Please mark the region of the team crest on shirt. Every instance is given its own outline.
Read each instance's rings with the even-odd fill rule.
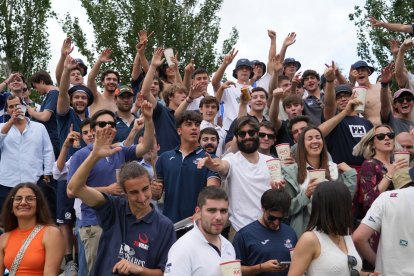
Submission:
[[[286,239],[284,245],[287,249],[291,249],[293,247],[290,239]]]
[[[145,261],[139,259],[135,257],[136,252],[135,251],[132,247],[124,243],[122,243],[119,250],[118,257],[120,259],[125,259],[130,262],[141,266],[145,266]]]
[[[142,249],[147,250],[149,249],[149,244],[148,246],[149,238],[145,233],[139,233],[138,238],[138,240],[136,240],[133,242],[135,246],[136,246]]]
[[[172,263],[167,263],[167,265],[165,267],[164,273],[170,273],[171,271]]]
[[[198,163],[201,159],[202,161],[202,158],[198,158],[194,160],[193,159],[193,163],[196,165],[198,165]]]
[[[351,134],[354,138],[363,138],[361,137],[365,136],[366,132],[365,126],[361,125],[349,125],[349,129]]]
[[[407,240],[403,240],[401,239],[399,243],[401,246],[406,246],[404,247],[408,246],[408,241]]]

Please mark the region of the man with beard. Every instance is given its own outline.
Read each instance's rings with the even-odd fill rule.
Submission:
[[[225,191],[218,187],[206,187],[199,194],[195,210],[198,218],[194,224],[194,228],[179,239],[171,248],[168,253],[168,260],[165,268],[164,275],[169,276],[180,276],[184,275],[201,276],[211,276],[222,275],[220,267],[221,263],[235,260],[235,252],[233,247],[229,241],[224,238],[221,234],[228,218],[228,211],[229,201]]]
[[[284,261],[289,262],[297,241],[297,237],[295,231],[288,225],[281,222],[288,215],[291,202],[290,194],[280,189],[269,189],[261,196],[262,215],[259,219],[242,228],[236,235],[233,241],[237,259],[241,260],[243,275],[288,275],[287,265],[280,263]]]
[[[206,153],[199,145],[200,125],[202,119],[200,114],[194,111],[186,111],[177,118],[176,126],[181,143],[175,149],[162,153],[158,159],[156,165],[157,178],[158,182],[162,184],[165,192],[163,214],[169,218],[174,223],[193,215],[196,206],[198,193],[206,186],[214,185],[219,186],[221,182],[219,177],[216,173],[204,168],[201,170],[197,169],[198,160],[202,159]]]
[[[112,50],[110,49],[105,49],[101,54],[93,67],[90,72],[88,76],[87,85],[93,93],[95,99],[93,103],[90,108],[90,115],[93,115],[96,111],[104,109],[109,110],[116,113],[116,105],[114,95],[114,93],[120,81],[120,76],[118,72],[113,70],[109,69],[103,72],[100,79],[104,89],[103,93],[99,93],[97,87],[96,78],[103,62],[104,63],[111,62],[112,60],[110,57]]]
[[[200,136],[199,141],[200,145],[205,151],[211,155],[211,154],[216,155],[216,151],[219,143],[219,135],[216,129],[212,127],[206,127],[200,131]]]
[[[131,130],[134,126],[135,121],[136,117],[131,111],[133,103],[133,99],[134,95],[132,89],[128,86],[124,85],[118,88],[117,88],[114,94],[116,102],[117,110],[115,114],[116,116],[116,125],[117,133],[114,142],[123,142],[128,136]]]
[[[198,168],[206,167],[211,170],[217,172],[227,180],[229,185],[230,221],[232,225],[229,235],[230,241],[234,237],[235,233],[248,224],[254,221],[259,217],[261,212],[260,199],[263,193],[269,189],[272,185],[269,171],[266,162],[273,157],[264,155],[258,152],[259,144],[259,139],[258,135],[259,129],[259,122],[253,117],[245,116],[238,119],[235,124],[235,136],[237,140],[237,145],[240,150],[236,153],[228,153],[223,159],[213,158],[209,155],[201,160],[199,160]]]

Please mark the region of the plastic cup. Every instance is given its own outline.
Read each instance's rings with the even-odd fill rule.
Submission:
[[[310,178],[311,179],[315,178],[317,179],[319,183],[325,181],[326,173],[327,172],[323,169],[319,169],[315,170],[310,170],[308,171]]]
[[[170,66],[174,65],[174,64],[171,59],[174,55],[173,50],[172,48],[166,48],[164,51],[164,55],[166,59],[168,66]]]
[[[409,152],[401,151],[398,152],[394,152],[394,158],[395,162],[401,159],[404,159],[407,163],[408,165],[410,161],[410,156]]]
[[[241,265],[240,260],[235,260],[233,261],[225,262],[220,264],[221,269],[222,273],[222,276],[241,276],[242,274],[241,269]]]
[[[27,108],[25,105],[18,105],[18,106],[23,113],[26,114]],[[20,115],[19,114],[18,119],[23,120],[25,117],[25,115]]]
[[[353,92],[354,92],[357,99],[363,103],[355,107],[355,111],[358,113],[360,113],[364,112],[365,107],[366,97],[367,87],[363,86],[356,86],[355,88],[354,86]]]
[[[267,161],[266,162],[271,178],[272,181],[277,182],[278,182],[284,179],[283,178],[281,170],[281,163],[280,159],[276,158],[275,158]]]
[[[120,169],[115,169],[116,175],[116,181],[119,185],[119,175]]]
[[[276,145],[276,150],[279,158],[283,160],[290,156],[290,144],[288,143],[283,143]]]

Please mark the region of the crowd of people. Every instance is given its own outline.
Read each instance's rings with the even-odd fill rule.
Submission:
[[[390,49],[394,59],[381,73],[375,84],[368,77],[376,70],[365,61],[353,61],[347,77],[332,62],[321,75],[313,69],[300,70],[304,65],[297,58],[286,57],[287,49],[296,42],[296,33],[289,33],[277,52],[275,31],[268,30],[270,45],[267,62],[239,57],[238,50],[232,49],[214,74],[189,62],[181,75],[176,56],[170,56],[161,48],[155,48],[152,57],[144,56],[149,36],[144,30],[139,35],[129,84],[121,84],[119,72],[111,69],[101,71],[102,64],[111,62],[111,49],[104,49],[90,71],[81,59],[72,57],[73,46],[70,37],[64,40],[55,73],[56,85],[47,71],[38,71],[28,79],[19,72],[12,73],[0,85],[0,186],[1,226],[4,233],[0,238],[0,273],[8,272],[12,275],[196,275],[221,275],[222,265],[239,259],[241,274],[246,275],[414,275],[410,259],[414,254],[412,224],[414,185],[414,75],[404,62],[404,55],[414,44],[413,40],[392,41]],[[413,25],[383,22],[371,17],[371,26],[414,35]],[[32,88],[42,95],[42,103],[36,103],[30,99]],[[234,81],[224,79],[226,69],[233,64]],[[391,82],[395,79],[400,88],[391,92]],[[356,95],[361,88],[366,94],[365,100]],[[102,90],[98,86],[98,74]]]

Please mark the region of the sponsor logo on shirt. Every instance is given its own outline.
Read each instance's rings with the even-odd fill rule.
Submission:
[[[287,249],[289,249],[293,248],[293,246],[290,239],[286,239],[284,245]]]
[[[132,247],[124,243],[122,243],[120,247],[119,253],[118,256],[119,259],[125,259],[130,262],[137,265],[144,266],[145,266],[145,261],[139,259],[134,256],[136,252],[135,251]]]
[[[165,267],[164,273],[170,273],[171,271],[172,263],[168,263]]]
[[[349,127],[351,135],[355,138],[363,138],[361,137],[365,136],[366,132],[365,126],[361,125],[349,125]]]
[[[401,239],[399,243],[401,246],[408,246],[408,241],[407,240],[403,240]]]
[[[263,241],[260,243],[264,245],[267,244],[269,241],[269,239],[267,239]]]
[[[193,159],[193,163],[196,165],[198,165],[198,162],[203,158],[198,158],[194,160]]]
[[[148,243],[149,239],[147,235],[144,232],[143,234],[139,233],[138,238],[138,240],[134,241],[134,245],[142,249],[147,250],[149,249],[149,247]]]
[[[369,216],[368,220],[373,222],[376,223],[376,222],[373,218],[372,216]]]

